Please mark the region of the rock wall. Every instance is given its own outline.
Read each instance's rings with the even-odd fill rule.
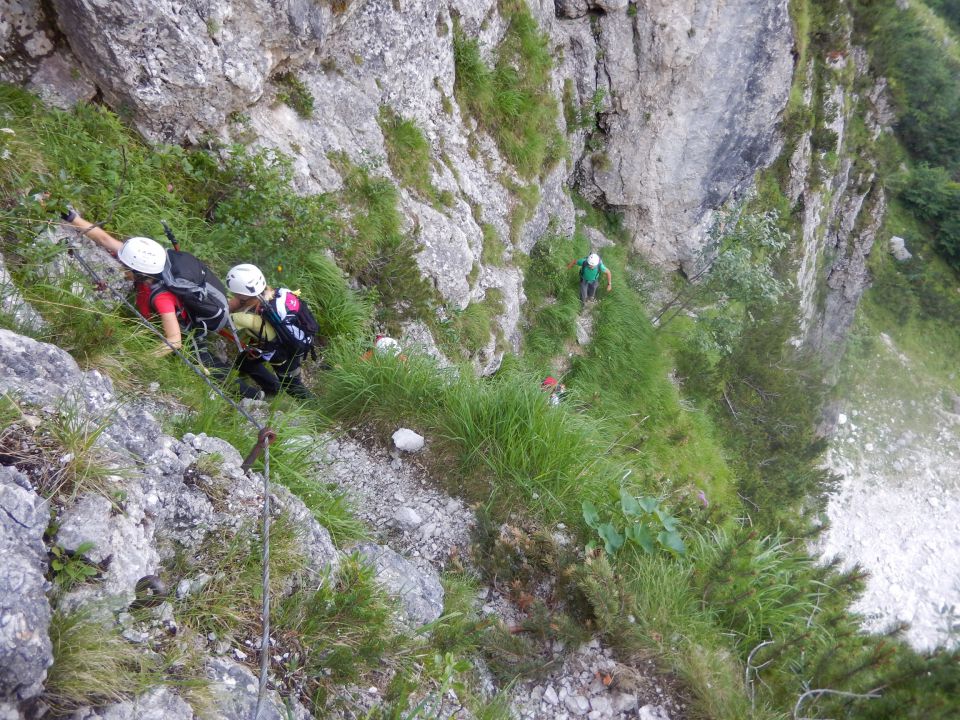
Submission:
[[[483,264],[481,223],[490,223],[504,240],[510,237],[511,215],[520,200],[507,188],[521,181],[490,138],[459,108],[454,93],[453,17],[490,54],[508,27],[495,0],[360,0],[333,3],[297,0],[186,1],[6,0],[11,9],[0,23],[0,52],[8,54],[0,78],[30,84],[61,105],[98,94],[150,139],[189,143],[207,134],[279,149],[293,157],[300,192],[330,191],[343,183],[329,156],[336,151],[389,176],[384,138],[376,118],[384,105],[421,126],[432,146],[434,187],[454,194],[453,206],[437,209],[403,188],[401,210],[421,246],[418,261],[452,309],[462,309],[494,288],[502,294],[504,310],[497,335],[517,347],[523,276],[510,260],[514,253],[527,253],[549,226],[566,235],[574,230],[574,214],[567,188],[574,187],[594,202],[624,211],[636,248],[655,261],[672,266],[694,263],[712,210],[750,182],[753,173],[777,155],[779,143],[775,129],[790,86],[792,42],[786,0],[689,0],[672,4],[602,0],[529,0],[529,7],[549,37],[555,61],[553,92],[586,121],[568,129],[572,164],[560,164],[540,179],[540,202],[505,252],[506,268]],[[277,73],[294,72],[316,99],[313,117],[303,118],[277,100]],[[504,346],[492,336],[477,365],[488,372],[497,366]],[[598,109],[589,107],[598,90],[605,96]]]
[[[591,20],[596,40],[595,86],[607,95],[599,121],[605,143],[601,151],[583,156],[578,163],[577,184],[588,198],[623,211],[636,248],[657,263],[693,269],[713,210],[750,183],[756,170],[770,163],[781,150],[777,126],[789,92],[793,69],[792,52],[793,41],[786,0],[686,0],[669,3],[640,1],[634,6],[637,12],[603,11]],[[582,98],[595,90],[589,85],[578,88]],[[596,3],[600,7],[625,3]]]
[[[100,568],[96,581],[50,595],[58,612],[91,611],[107,627],[116,625],[133,645],[156,640],[152,633],[177,635],[178,607],[171,599],[153,610],[151,619],[134,618],[127,610],[138,595],[137,582],[160,573],[162,563],[183,552],[188,558],[198,553],[205,541],[248,527],[258,527],[263,500],[262,476],[241,469],[242,454],[223,439],[190,432],[178,439],[164,433],[151,400],[126,393],[121,403],[109,379],[97,371],[82,371],[70,355],[57,347],[0,328],[0,396],[15,398],[25,416],[0,434],[0,548],[6,561],[0,582],[0,717],[20,718],[41,693],[52,661],[47,551],[54,543],[66,552],[76,552],[84,543],[93,543],[82,555]],[[93,428],[103,427],[91,452],[117,475],[108,476],[109,498],[91,484],[74,492],[56,492],[48,502],[39,498],[37,481],[19,470],[31,442],[27,428],[47,428],[65,413]],[[377,581],[401,603],[398,621],[413,630],[440,617],[444,595],[438,572],[427,562],[415,564],[387,547],[368,542],[355,549],[378,571]],[[201,652],[215,702],[216,716],[227,720],[249,718],[256,703],[257,677],[225,654],[247,661],[251,646],[212,635],[189,652]],[[342,552],[333,546],[330,535],[299,498],[275,483],[271,495],[275,514],[293,525],[303,574],[286,592],[322,583],[341,563]],[[152,707],[156,717],[193,718],[194,712],[172,688],[156,688],[138,698],[96,710],[81,709],[75,717],[140,717]],[[209,567],[207,572],[180,578],[175,591],[180,600],[230,568]],[[265,717],[289,717],[278,694],[270,692]],[[204,459],[216,462],[218,491],[199,467]],[[304,435],[290,441],[322,449],[330,439]],[[300,720],[310,716],[293,698],[287,698]],[[10,453],[8,432],[20,433],[14,441],[22,452]],[[44,538],[54,507],[55,537]]]
[[[790,161],[789,201],[802,204],[800,260],[797,282],[800,293],[800,342],[806,343],[820,355],[828,367],[834,367],[839,359],[860,298],[869,284],[867,261],[886,211],[886,196],[877,176],[877,164],[868,152],[851,152],[850,126],[856,113],[862,120],[872,141],[882,132],[890,132],[894,114],[887,102],[885,80],[873,81],[867,93],[857,93],[849,89],[858,84],[869,83],[867,58],[864,51],[855,48],[850,54],[838,54],[826,63],[822,106],[817,112],[827,119],[824,127],[836,137],[831,147],[813,149],[810,131],[799,140]],[[809,106],[814,102],[812,91],[804,98]],[[813,78],[812,62],[806,77]]]

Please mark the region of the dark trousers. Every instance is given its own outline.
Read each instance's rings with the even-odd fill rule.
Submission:
[[[231,377],[231,368],[229,364],[221,360],[209,350],[207,343],[207,336],[195,334],[193,340],[196,349],[197,357],[201,365],[209,371],[210,376],[226,386],[232,386],[244,398],[257,398],[260,390],[238,377]]]
[[[583,305],[587,299],[594,300],[599,283],[599,278],[591,283],[584,280],[580,280],[580,300]]]
[[[288,357],[279,350],[270,361],[252,357],[245,353],[238,356],[238,361],[236,365],[240,372],[250,377],[267,395],[276,395],[282,390],[295,397],[302,399],[310,399],[314,396],[303,384],[301,378],[301,356]]]

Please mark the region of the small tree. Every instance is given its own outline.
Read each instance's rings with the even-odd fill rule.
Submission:
[[[702,252],[698,271],[690,277],[688,284],[664,305],[652,320],[661,329],[681,314],[693,310],[697,316],[696,330],[691,340],[705,354],[729,354],[751,310],[776,304],[787,290],[787,283],[776,277],[773,263],[774,257],[786,247],[788,236],[779,226],[779,217],[775,211],[747,214],[741,205],[724,212],[710,230],[710,241]]]

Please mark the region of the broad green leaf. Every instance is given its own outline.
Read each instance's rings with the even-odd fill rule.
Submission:
[[[679,533],[665,530],[660,532],[657,536],[657,540],[665,547],[678,554],[684,555],[686,551],[685,545]]]
[[[642,509],[636,498],[623,488],[620,488],[620,495],[621,507],[626,517],[640,517],[641,515]]]
[[[582,512],[584,520],[588,526],[594,529],[598,529],[600,522],[600,517],[599,512],[594,504],[590,501],[583,501],[582,506]]]
[[[638,504],[648,513],[654,513],[658,508],[659,504],[657,498],[647,497],[642,497],[638,499]]]
[[[599,535],[604,542],[606,552],[611,555],[615,554],[623,544],[624,540],[623,536],[618,532],[615,526],[611,523],[607,522],[599,526],[597,529]]]
[[[663,509],[657,508],[656,513],[666,531],[671,532],[676,532],[679,522]]]
[[[635,544],[639,546],[649,554],[655,553],[655,539],[649,528],[645,525],[641,523],[635,523],[627,527],[626,532],[627,538]]]

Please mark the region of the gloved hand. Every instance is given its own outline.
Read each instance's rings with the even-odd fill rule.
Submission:
[[[76,211],[69,203],[66,207],[66,211],[61,213],[61,217],[64,221],[68,222],[72,222],[78,217],[78,213]]]

